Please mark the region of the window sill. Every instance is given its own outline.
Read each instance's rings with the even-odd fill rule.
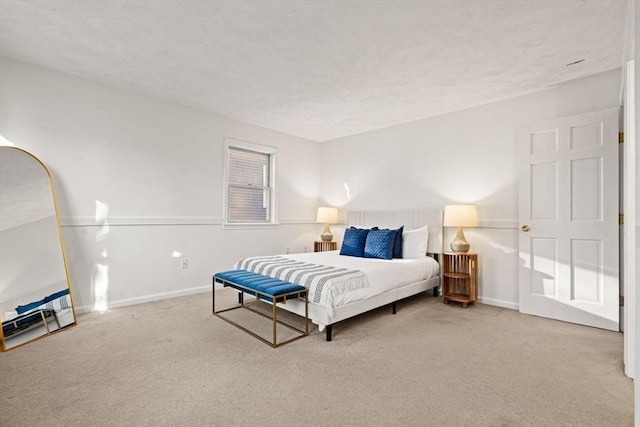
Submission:
[[[239,230],[272,229],[276,229],[279,227],[279,223],[273,223],[223,223],[223,229],[234,230]]]

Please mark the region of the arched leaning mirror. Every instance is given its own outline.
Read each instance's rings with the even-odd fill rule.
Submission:
[[[3,351],[16,347],[60,331],[76,323],[68,279],[68,272],[50,173],[44,164],[32,154],[16,147],[0,146],[0,317],[2,321],[2,333],[0,337]]]

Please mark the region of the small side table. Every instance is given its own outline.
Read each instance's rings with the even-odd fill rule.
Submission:
[[[337,242],[333,241],[315,241],[314,244],[314,252],[318,252],[329,251],[337,250]]]
[[[476,288],[477,272],[478,254],[470,252],[465,253],[455,252],[445,252],[443,255],[443,280],[442,285],[443,303],[448,304],[450,300],[462,303],[462,307],[466,308],[468,304],[476,301]]]

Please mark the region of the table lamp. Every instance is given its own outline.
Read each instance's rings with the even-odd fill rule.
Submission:
[[[470,248],[470,244],[466,239],[463,231],[463,227],[474,227],[478,225],[478,219],[476,205],[447,205],[445,208],[443,226],[446,227],[457,227],[457,232],[455,237],[450,246],[452,251],[457,252],[468,252]]]
[[[321,241],[333,241],[333,235],[330,229],[329,224],[334,224],[338,222],[338,212],[336,208],[328,207],[319,207],[317,211],[317,223],[325,223],[324,229],[321,235]]]

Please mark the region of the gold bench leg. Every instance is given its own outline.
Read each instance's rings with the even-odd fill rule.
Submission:
[[[277,346],[277,304],[276,302],[277,298],[273,298],[272,305],[273,330],[273,347]]]
[[[307,292],[303,292],[305,305],[305,327],[304,331],[277,319],[277,302],[278,296],[269,295],[263,294],[263,296],[271,297],[272,310],[272,314],[271,318],[273,323],[272,334],[273,332],[273,340],[271,342],[233,321],[222,316],[221,313],[243,308],[268,318],[269,316],[244,304],[243,298],[239,300],[240,306],[220,310],[216,310],[215,305],[215,286],[216,282],[214,277],[213,283],[212,296],[212,314],[228,323],[229,323],[251,335],[274,348],[278,347],[309,335],[308,314],[308,297]],[[277,327],[278,323],[282,325],[301,334],[301,335],[291,338],[281,343],[277,343]],[[284,294],[279,295],[285,303],[287,296],[296,293]],[[238,289],[239,285],[233,284],[233,288],[242,292],[242,290]],[[299,300],[301,297],[301,292],[296,295]],[[223,287],[227,286],[223,281]],[[258,294],[255,299],[259,299]],[[255,290],[250,291],[255,292]]]
[[[307,294],[305,296],[305,330],[307,336],[309,334],[308,315],[308,291]]]

